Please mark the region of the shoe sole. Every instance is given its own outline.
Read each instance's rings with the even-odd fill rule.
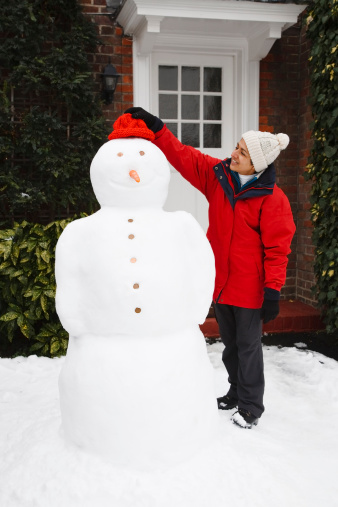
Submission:
[[[218,409],[221,410],[230,410],[237,407],[237,404],[230,405],[220,406],[220,404],[218,404]]]
[[[238,423],[236,420],[232,419],[231,418],[232,423],[239,427],[243,429],[252,429],[253,426],[257,426],[258,422],[258,421],[253,422],[252,424],[248,424],[248,422],[246,426],[244,426]]]

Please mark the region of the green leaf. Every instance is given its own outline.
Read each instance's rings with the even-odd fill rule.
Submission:
[[[20,254],[20,250],[17,244],[12,244],[12,247],[10,256],[12,260],[14,265],[16,265],[17,262]]]
[[[43,291],[45,296],[49,298],[50,298],[54,299],[55,297],[55,291],[50,289],[47,289]]]
[[[40,298],[40,297],[42,293],[42,289],[38,288],[31,290],[32,294],[32,301],[35,301]]]
[[[30,338],[31,335],[33,330],[32,326],[29,324],[27,320],[23,320],[21,324],[19,324],[20,329],[22,333],[26,338]]]
[[[325,155],[329,158],[333,157],[336,153],[337,151],[337,147],[335,146],[326,146],[325,149]]]
[[[50,353],[52,357],[56,355],[59,352],[60,348],[60,342],[58,341],[54,341],[50,346]]]
[[[12,240],[15,234],[15,231],[12,229],[3,229],[5,230],[0,230],[0,240],[4,240],[8,241],[8,240]],[[10,241],[8,242],[11,243]]]
[[[39,342],[35,342],[30,348],[29,350],[31,353],[39,351],[44,345],[44,343]]]
[[[46,296],[42,293],[40,297],[40,301],[41,307],[43,310],[44,314],[47,319],[49,319],[48,307],[47,300]]]
[[[21,269],[19,270],[17,270],[13,272],[12,276],[13,278],[17,278],[23,274],[23,270]]]
[[[45,251],[41,252],[41,257],[47,264],[49,263],[51,258],[49,253],[48,251]]]
[[[20,314],[14,311],[10,311],[0,317],[0,320],[6,322],[8,322],[18,318]]]

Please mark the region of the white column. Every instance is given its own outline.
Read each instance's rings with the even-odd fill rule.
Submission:
[[[247,121],[246,130],[259,130],[259,96],[260,74],[260,61],[248,61],[248,77],[247,96],[248,100],[247,117]]]
[[[142,107],[146,110],[150,110],[150,97],[149,93],[150,87],[150,54],[140,55],[138,49],[138,42],[136,38],[134,38],[133,45],[133,83],[134,101],[134,105],[138,107]]]

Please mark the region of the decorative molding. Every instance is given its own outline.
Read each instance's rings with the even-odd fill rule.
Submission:
[[[203,19],[220,20],[278,23],[283,23],[285,29],[293,25],[296,21],[299,14],[304,10],[306,6],[302,5],[275,3],[262,3],[246,1],[220,0],[168,0],[164,1],[154,0],[127,0],[120,13],[117,19],[119,23],[123,25],[128,33],[134,33],[141,18],[146,15],[179,18]]]

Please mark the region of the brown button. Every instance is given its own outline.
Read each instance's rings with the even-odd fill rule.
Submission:
[[[137,283],[136,282],[133,286],[134,289],[138,289],[139,288],[139,284]]]
[[[128,219],[128,222],[133,222],[133,219]]]
[[[141,309],[139,308],[135,308],[135,313],[140,313],[141,311]]]
[[[132,234],[131,234],[127,237],[130,239],[134,239],[135,236]]]
[[[137,259],[135,258],[131,258],[130,261],[132,263],[136,263]]]

